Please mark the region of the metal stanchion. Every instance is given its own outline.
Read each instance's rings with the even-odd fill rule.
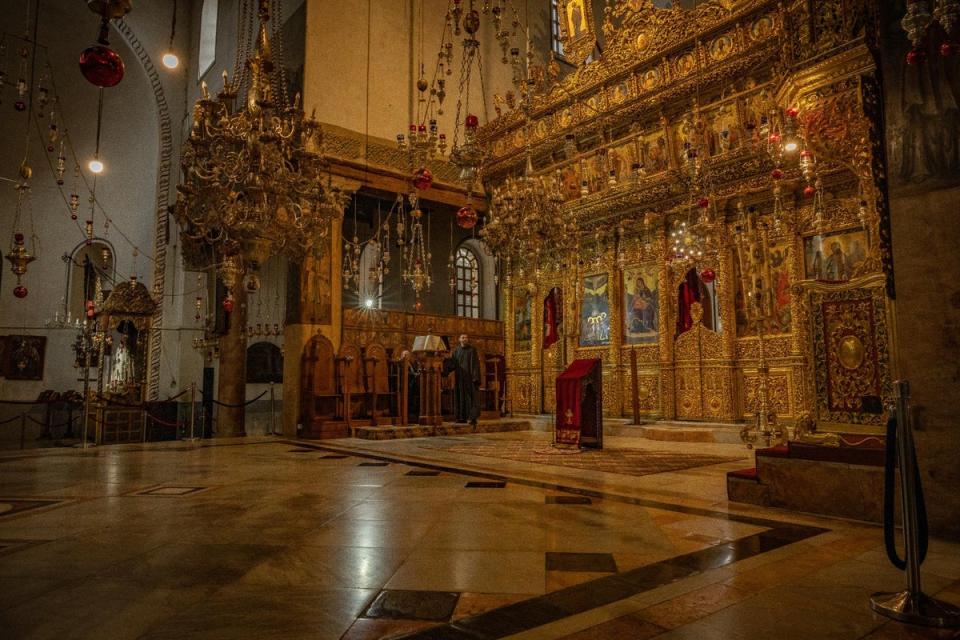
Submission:
[[[190,391],[190,441],[196,441],[195,432],[195,406],[196,384],[191,382]]]
[[[274,383],[272,380],[269,384],[270,404],[270,435],[277,435],[275,428],[275,400]]]
[[[897,455],[899,464],[907,585],[907,589],[896,593],[877,593],[871,596],[871,608],[878,613],[902,622],[934,627],[960,627],[960,609],[924,594],[921,588],[920,565],[922,561],[920,553],[920,523],[917,498],[922,489],[919,485],[913,435],[908,413],[909,385],[906,380],[895,381],[896,401],[896,425]],[[891,512],[887,517],[893,517]]]
[[[25,433],[26,417],[26,413],[22,413],[20,417],[21,422],[20,443],[20,447],[19,445],[20,450],[23,450],[25,445]]]

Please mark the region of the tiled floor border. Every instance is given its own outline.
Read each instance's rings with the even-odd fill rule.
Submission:
[[[493,640],[519,633],[628,598],[703,572],[732,564],[829,531],[828,529],[650,500],[524,478],[473,470],[461,469],[454,466],[406,459],[402,457],[299,441],[298,446],[475,477],[507,482],[579,495],[694,515],[726,520],[769,528],[762,532],[624,572],[603,577],[443,625],[401,636],[397,640]]]

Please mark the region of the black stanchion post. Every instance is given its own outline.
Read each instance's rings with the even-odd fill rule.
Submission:
[[[921,531],[926,531],[926,522],[921,523],[918,506],[922,493],[911,424],[908,410],[909,384],[905,379],[894,382],[896,397],[896,432],[897,456],[899,465],[907,589],[896,593],[876,593],[871,598],[871,608],[878,613],[902,622],[935,627],[960,627],[960,609],[924,594],[921,587],[920,565],[922,560],[920,548],[927,543],[920,541]],[[887,482],[895,481],[893,473],[888,473]],[[885,514],[885,518],[895,518],[891,512]],[[893,526],[893,522],[887,522],[884,526]]]
[[[25,446],[25,433],[26,417],[26,413],[22,413],[20,417],[21,424],[20,443],[20,447],[19,445],[20,450],[23,450]]]

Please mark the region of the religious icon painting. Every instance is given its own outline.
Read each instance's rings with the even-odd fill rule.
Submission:
[[[580,66],[592,52],[596,41],[594,29],[592,2],[587,0],[561,0],[563,20],[559,21],[564,37],[564,53],[569,62]]]
[[[609,273],[598,274],[585,276],[583,280],[583,289],[580,316],[580,336],[579,345],[583,347],[598,346],[607,346],[610,340]]]
[[[640,75],[640,85],[642,89],[647,91],[655,89],[656,87],[660,85],[662,78],[662,74],[659,68],[654,67],[647,70]]]
[[[518,291],[515,295],[515,302],[516,306],[514,314],[514,350],[519,352],[522,351],[529,351],[531,347],[532,335],[532,298],[526,291]]]
[[[725,59],[732,53],[734,48],[733,39],[728,35],[721,35],[721,36],[712,41],[709,46],[709,54],[712,59],[718,61]]]
[[[866,234],[862,229],[853,229],[804,238],[805,279],[832,282],[840,282],[850,280],[868,257]]]
[[[792,329],[791,290],[791,245],[785,241],[780,241],[770,245],[768,253],[770,283],[766,284],[767,278],[760,268],[746,267],[751,273],[743,274],[740,269],[739,261],[734,260],[734,272],[736,284],[735,307],[736,324],[738,337],[757,336],[757,328],[756,320],[749,317],[746,308],[748,297],[744,293],[745,284],[755,296],[769,286],[772,290],[772,316],[766,321],[765,332],[769,335],[789,334]]]
[[[659,317],[658,267],[654,265],[628,267],[623,273],[624,343],[632,344],[656,343],[658,339]]]
[[[774,26],[772,18],[768,15],[764,15],[755,20],[750,26],[749,31],[751,39],[757,41],[764,39],[773,32]]]
[[[632,165],[638,161],[636,157],[636,143],[632,141],[609,148],[607,154],[607,160],[608,170],[613,172],[617,179],[621,181],[625,180],[629,177]]]
[[[6,336],[5,345],[5,356],[0,364],[2,368],[1,374],[9,380],[30,380],[37,381],[43,379],[44,371],[46,336],[16,335]]]
[[[650,132],[643,134],[640,141],[640,148],[641,162],[646,175],[653,175],[666,170],[669,166],[669,155],[665,133],[661,127]]]

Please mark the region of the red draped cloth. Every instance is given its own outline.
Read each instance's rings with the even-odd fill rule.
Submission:
[[[688,271],[685,280],[681,284],[679,288],[678,310],[677,327],[676,331],[677,335],[682,334],[692,328],[693,322],[690,309],[693,303],[701,301],[701,288],[702,284],[695,268]]]
[[[556,421],[556,443],[602,447],[602,428],[601,359],[580,359],[574,361],[556,379],[557,416]]]
[[[559,326],[562,321],[562,301],[560,290],[556,287],[551,289],[544,301],[543,316],[544,327],[542,348],[547,349],[559,340]]]

